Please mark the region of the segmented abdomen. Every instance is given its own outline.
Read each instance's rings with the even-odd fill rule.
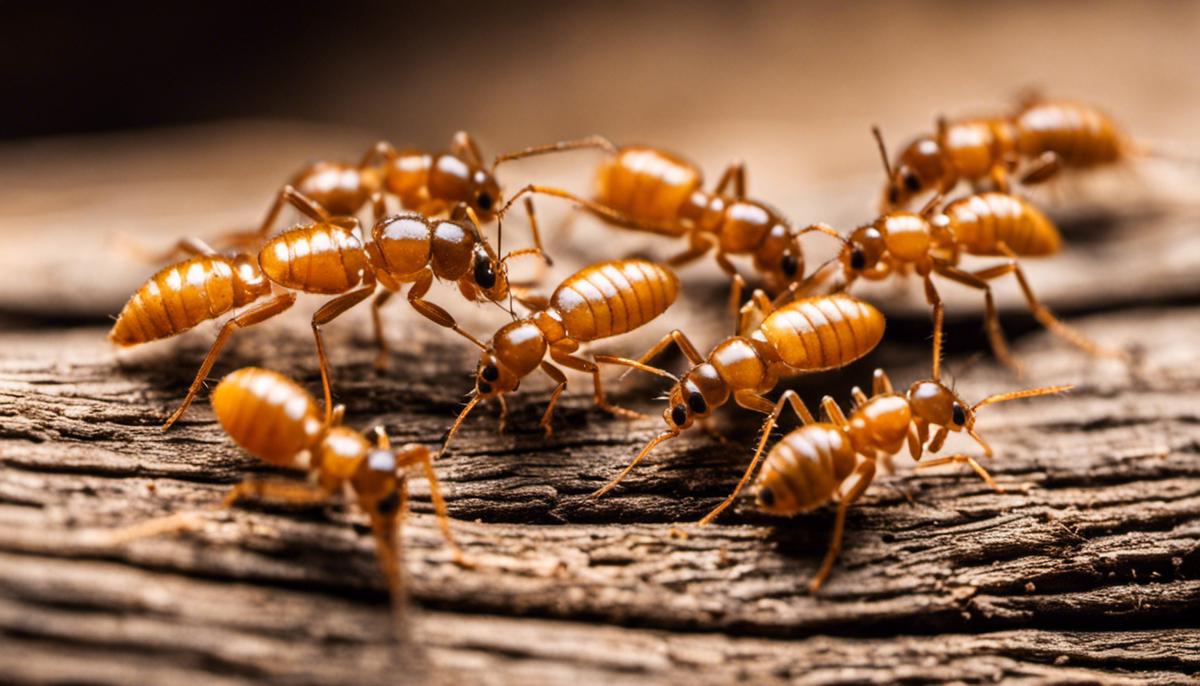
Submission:
[[[564,281],[551,296],[551,307],[558,312],[569,337],[578,341],[588,341],[625,333],[645,324],[664,312],[675,301],[680,283],[674,273],[666,267],[641,259],[628,259],[598,263],[585,268]]]
[[[366,204],[372,194],[382,187],[382,172],[368,168],[363,170],[347,164],[331,162],[318,162],[296,174],[290,182],[293,187],[335,215],[353,215]]]
[[[1087,167],[1116,161],[1121,155],[1121,135],[1110,118],[1095,108],[1076,102],[1057,101],[1038,103],[1028,106],[1015,117],[1019,150],[1024,155],[1034,157],[1048,151],[1056,153],[1066,166]]]
[[[241,288],[235,277],[237,265],[234,259],[218,256],[198,256],[164,268],[142,285],[126,304],[109,334],[109,340],[119,345],[128,346],[173,336],[252,301],[270,289],[264,289],[258,293],[250,293]]]
[[[300,452],[313,446],[322,429],[322,423],[317,403],[305,389],[283,375],[264,369],[249,367],[233,371],[221,381],[212,393],[212,404],[218,420],[229,436],[242,448],[269,463],[282,466],[293,465],[296,457]]]
[[[847,294],[838,294],[805,298],[791,303],[768,316],[753,336],[770,344],[785,364],[797,370],[814,371],[845,366],[867,354],[881,341],[885,324],[883,315],[873,306]]]
[[[954,233],[960,244],[968,253],[978,255],[1001,255],[998,245],[1001,240],[1019,256],[1038,256],[1056,253],[1061,246],[1061,238],[1056,227],[1042,212],[1020,197],[1004,193],[988,192],[967,197],[953,202],[944,209],[944,213],[949,219]]]
[[[680,207],[702,183],[701,171],[692,164],[667,152],[645,147],[635,146],[623,148],[613,157],[602,164],[597,176],[597,200],[638,221],[677,224]]]
[[[366,253],[360,240],[350,229],[332,224],[317,224],[287,231],[275,237],[265,245],[258,255],[262,270],[271,281],[291,289],[317,294],[341,294],[359,284],[368,265]]]
[[[838,486],[853,470],[856,460],[855,453],[844,433],[833,424],[818,423],[805,426],[789,433],[771,449],[757,478],[760,501],[766,510],[778,514],[789,515],[814,509],[829,501],[833,496]],[[764,495],[764,491],[769,489],[770,495]]]

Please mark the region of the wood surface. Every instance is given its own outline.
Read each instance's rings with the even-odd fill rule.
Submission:
[[[121,230],[161,245],[178,231],[204,235],[256,219],[275,182],[296,160],[228,165],[251,141],[284,157],[312,132],[242,124],[140,136],[88,149],[111,170],[107,188],[81,182],[50,208],[51,171],[10,150],[33,178],[22,202],[0,203],[13,245],[0,280],[0,603],[0,681],[7,683],[634,683],[643,684],[964,682],[1185,683],[1200,677],[1200,256],[1196,214],[1187,202],[1057,206],[1069,244],[1064,255],[1029,265],[1035,288],[1072,323],[1103,343],[1131,350],[1136,365],[1094,360],[1035,328],[1011,286],[1002,290],[1006,323],[1030,372],[1019,381],[984,356],[978,295],[945,287],[951,320],[947,365],[967,400],[1025,385],[1076,383],[1071,394],[986,408],[977,426],[997,450],[988,466],[1009,492],[995,495],[969,472],[945,468],[914,472],[904,456],[849,513],[844,554],[818,597],[804,590],[828,543],[831,510],[782,521],[755,514],[749,498],[707,528],[690,525],[732,489],[748,459],[759,418],[730,407],[717,424],[735,448],[696,432],[663,446],[619,489],[598,502],[586,499],[662,427],[656,379],[607,377],[615,400],[653,415],[637,423],[613,419],[592,408],[586,378],[573,376],[549,440],[536,428],[550,385],[531,379],[514,398],[509,432],[497,436],[495,408],[478,409],[439,465],[458,537],[476,569],[456,567],[433,525],[426,484],[418,478],[403,541],[413,599],[412,632],[425,658],[396,660],[389,638],[387,599],[363,516],[341,503],[310,510],[258,504],[221,513],[206,509],[244,475],[272,473],[226,440],[204,397],[170,433],[157,428],[180,398],[216,328],[204,327],[173,341],[117,353],[104,340],[106,318],[151,270],[113,248],[107,237]],[[336,392],[352,427],[386,426],[395,440],[437,445],[470,386],[473,351],[395,301],[386,312],[396,350],[391,371],[376,375],[364,311],[328,326]],[[902,387],[928,373],[928,318],[923,308],[887,289],[875,293],[890,318],[881,349],[853,368],[792,383],[812,407],[825,392],[842,400],[879,365]],[[307,319],[319,301],[306,298],[287,318],[236,335],[212,377],[248,364],[265,365],[319,389]],[[638,335],[606,342],[596,350],[635,354],[674,325],[686,328],[705,349],[728,333],[721,278],[705,265],[683,273],[687,286],[677,307]],[[630,252],[669,255],[675,248],[578,218],[559,246],[550,284],[589,260],[599,232]],[[197,511],[195,531],[122,545],[107,540],[112,529],[179,511]],[[480,336],[504,322],[500,310],[459,306],[450,287],[432,292]],[[205,189],[206,203],[170,210],[183,187]],[[320,139],[355,150],[370,138],[342,131]],[[846,181],[860,197],[873,197],[875,177]],[[522,241],[521,221],[514,221],[504,240]],[[547,227],[557,227],[563,211],[547,208]],[[218,166],[240,169],[232,181],[217,173]]]

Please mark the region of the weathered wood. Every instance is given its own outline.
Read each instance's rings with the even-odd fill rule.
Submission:
[[[977,294],[948,287],[950,369],[966,399],[1026,384],[1077,383],[1072,394],[986,408],[978,425],[998,454],[988,466],[1010,492],[993,495],[970,472],[940,469],[914,473],[902,457],[898,475],[882,477],[849,516],[845,551],[827,587],[815,598],[803,591],[825,548],[833,513],[824,510],[786,522],[760,516],[746,499],[711,527],[691,526],[734,485],[748,458],[758,418],[731,408],[718,423],[739,449],[725,448],[703,434],[685,436],[659,449],[622,487],[598,502],[586,499],[660,429],[659,381],[632,376],[611,386],[615,400],[654,416],[631,424],[594,411],[582,377],[573,377],[551,439],[536,429],[550,386],[535,377],[514,398],[509,434],[495,434],[495,409],[477,410],[439,466],[460,541],[479,568],[455,567],[431,520],[427,485],[417,480],[405,539],[410,585],[421,610],[414,632],[439,680],[491,683],[635,682],[639,683],[1016,681],[1180,683],[1200,676],[1200,383],[1199,240],[1188,209],[1158,207],[1074,220],[1068,252],[1029,269],[1039,293],[1100,342],[1136,352],[1136,368],[1088,358],[1042,332],[1020,338],[1017,350],[1029,365],[1029,380],[1019,382],[989,363],[968,361],[983,346]],[[100,323],[147,272],[97,239],[131,216],[130,234],[163,238],[164,201],[192,183],[216,200],[249,183],[265,197],[295,160],[244,168],[229,164],[251,133],[210,138],[190,178],[138,145],[113,171],[114,192],[83,188],[57,214],[49,194],[0,205],[16,223],[12,263],[0,263],[0,311],[19,314],[0,333],[0,681],[23,683],[395,683],[413,675],[390,654],[386,600],[363,517],[340,502],[309,511],[258,505],[217,513],[206,509],[245,474],[271,471],[231,447],[203,400],[168,434],[157,428],[181,395],[215,330],[206,326],[177,340],[119,354],[105,343]],[[386,311],[396,351],[392,372],[375,374],[365,312],[354,312],[327,328],[337,394],[353,427],[383,423],[397,440],[437,444],[470,386],[473,352],[397,303]],[[843,400],[881,364],[901,386],[928,373],[928,322],[923,305],[875,290],[891,316],[884,346],[859,366],[793,383],[812,406],[827,391]],[[247,364],[263,364],[318,388],[306,301],[279,321],[235,336],[213,377]],[[688,289],[667,318],[599,349],[636,353],[672,326],[684,327],[705,347],[727,332],[722,280],[704,266],[685,273]],[[118,546],[105,538],[111,529],[180,510],[204,510],[196,532]],[[191,234],[217,230],[259,215],[259,202],[177,212]],[[552,281],[590,257],[598,226],[582,219],[561,251]],[[442,288],[434,293],[472,330],[484,335],[504,319],[495,308],[462,307]],[[90,216],[98,227],[65,262],[54,263],[54,245],[75,239]],[[661,242],[620,233],[629,251],[670,252]],[[170,179],[168,192],[150,193],[146,162]],[[1004,319],[1015,336],[1032,329],[1026,314]],[[33,186],[52,187],[47,169]]]

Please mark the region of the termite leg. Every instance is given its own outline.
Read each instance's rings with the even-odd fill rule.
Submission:
[[[979,464],[973,457],[963,454],[957,454],[955,455],[935,458],[925,461],[920,462],[917,466],[918,470],[948,464],[968,464],[996,493],[1004,493],[1005,489],[995,482],[993,478],[982,465]]]
[[[746,195],[746,175],[744,162],[738,161],[727,166],[715,187],[714,194],[719,195],[724,194],[730,184],[734,186],[734,199],[744,199]]]
[[[547,407],[540,421],[540,425],[543,429],[546,437],[551,436],[553,432],[551,423],[553,412],[559,397],[565,389],[567,384],[567,379],[561,370],[544,361],[540,365],[541,369],[557,384],[551,394]]]
[[[759,441],[753,457],[747,469],[733,491],[717,506],[698,522],[699,525],[705,525],[711,522],[733,503],[753,475],[764,454],[765,446],[774,427],[785,406],[790,405],[804,425],[814,424],[815,420],[804,404],[798,394],[791,390],[786,390],[770,410],[764,423]]]
[[[195,398],[222,348],[235,330],[257,324],[279,314],[292,306],[296,298],[295,294],[290,292],[280,294],[232,318],[225,323],[200,366],[184,400],[180,406],[165,422],[162,429],[167,430],[183,415]]]
[[[1018,376],[1023,375],[1023,368],[1019,361],[1013,356],[1008,347],[999,319],[991,287],[985,280],[976,274],[969,273],[947,264],[935,263],[934,270],[940,275],[961,284],[984,291],[985,297],[985,327],[994,354],[999,361],[1007,366]]]
[[[371,311],[374,336],[377,349],[377,355],[373,365],[377,372],[383,372],[388,368],[390,360],[390,349],[386,340],[382,324],[381,309],[395,293],[391,289],[383,288],[371,303]]]
[[[561,345],[551,348],[550,354],[553,361],[568,368],[591,374],[594,385],[594,402],[601,409],[614,415],[629,419],[640,419],[646,417],[641,413],[611,404],[607,401],[602,386],[600,368],[596,363],[570,354],[579,347],[577,343],[565,346]]]
[[[839,486],[839,495],[833,532],[827,552],[821,566],[809,585],[809,593],[816,593],[827,579],[837,558],[841,551],[847,508],[860,497],[873,480],[875,473],[875,463],[870,460],[865,460],[858,465],[850,476]]]
[[[368,285],[340,296],[328,302],[316,311],[312,318],[311,325],[314,336],[322,381],[326,412],[326,423],[330,422],[332,418],[332,396],[328,361],[321,331],[321,327],[369,297],[377,288],[372,280]]]
[[[433,271],[427,266],[419,272],[407,295],[408,302],[421,315],[441,326],[452,330],[470,341],[481,349],[486,349],[486,345],[471,334],[459,326],[453,316],[439,306],[422,298],[432,286],[433,278]]]

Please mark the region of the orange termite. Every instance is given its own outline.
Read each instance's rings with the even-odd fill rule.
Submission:
[[[825,421],[817,423],[796,393],[787,390],[770,411],[751,464],[732,493],[700,521],[701,526],[710,522],[729,506],[754,474],[769,437],[785,405],[790,405],[804,425],[788,434],[772,448],[756,479],[758,508],[766,512],[787,517],[813,510],[832,501],[838,503],[832,537],[824,561],[808,587],[815,593],[826,580],[840,551],[847,508],[864,493],[874,479],[877,460],[884,460],[887,468],[893,455],[898,454],[905,444],[920,469],[948,464],[967,464],[995,491],[1004,492],[987,471],[970,455],[958,454],[921,461],[923,453],[938,453],[951,432],[965,431],[990,458],[994,451],[975,430],[976,412],[986,405],[1016,399],[1060,393],[1072,389],[1069,385],[1028,389],[989,396],[971,406],[941,382],[936,365],[931,379],[914,382],[906,394],[896,393],[885,371],[876,369],[870,398],[857,387],[851,392],[856,404],[847,419],[833,399],[826,395],[821,404]],[[940,359],[940,347],[935,347],[934,360]],[[937,428],[931,438],[930,427]]]
[[[515,192],[500,213],[501,217],[518,197],[532,192],[570,199],[617,226],[688,240],[688,248],[665,262],[672,267],[683,266],[714,250],[716,261],[734,283],[730,301],[734,310],[741,302],[741,292],[745,282],[728,256],[745,255],[752,257],[755,272],[761,275],[767,289],[778,293],[797,281],[804,271],[804,258],[797,231],[779,211],[760,201],[746,198],[745,166],[739,162],[728,166],[711,192],[702,189],[703,174],[696,165],[668,151],[652,147],[636,145],[619,147],[600,136],[536,147],[498,157],[492,169],[505,162],[546,153],[585,148],[598,148],[609,154],[597,171],[597,194],[591,200],[562,189],[530,184]]]
[[[920,136],[901,150],[893,166],[886,163],[886,150],[878,126],[873,131],[884,155],[888,179],[884,192],[883,211],[905,208],[913,197],[930,190],[948,195],[962,180],[978,187],[989,181],[995,190],[1008,191],[1008,174],[1018,170],[1022,171],[1021,184],[1034,184],[1050,179],[1063,169],[1089,169],[1118,163],[1145,152],[1123,133],[1108,115],[1093,106],[1070,100],[1049,100],[1031,95],[1012,115],[949,121],[940,117],[936,134]]]
[[[663,414],[668,429],[652,439],[622,472],[590,497],[599,497],[613,489],[658,445],[672,439],[732,399],[741,407],[766,414],[771,414],[773,404],[764,396],[778,384],[781,378],[842,367],[854,362],[874,349],[881,340],[885,325],[883,315],[871,305],[846,294],[817,296],[794,301],[777,310],[757,291],[755,304],[767,316],[752,334],[731,336],[714,347],[707,357],[702,356],[682,331],[673,330],[638,360],[597,355],[597,361],[624,365],[672,379],[675,383]],[[646,363],[672,343],[676,344],[691,363],[691,368],[680,378]]]
[[[995,357],[1020,374],[1021,366],[1008,350],[1000,324],[989,281],[1013,273],[1035,318],[1051,332],[1092,355],[1125,358],[1124,353],[1103,348],[1059,320],[1035,295],[1018,260],[1025,256],[1045,256],[1059,252],[1062,238],[1053,222],[1027,200],[1009,193],[985,192],[954,200],[940,209],[941,195],[935,196],[917,213],[900,210],[885,213],[870,224],[858,227],[845,239],[825,225],[812,225],[801,232],[818,231],[837,237],[844,244],[839,256],[809,276],[796,292],[807,293],[837,274],[841,277],[838,289],[848,288],[856,279],[883,280],[894,274],[915,273],[923,279],[926,298],[933,310],[935,339],[940,340],[944,312],[942,302],[931,276],[935,274],[985,293],[986,327]],[[1005,257],[1005,262],[971,272],[958,267],[962,254]]]
[[[490,221],[502,199],[500,187],[492,172],[484,163],[478,146],[468,133],[460,131],[454,135],[449,151],[434,154],[412,149],[398,151],[388,141],[379,141],[366,151],[358,164],[320,160],[296,172],[287,184],[312,199],[334,215],[356,216],[378,194],[385,193],[397,198],[402,208],[431,217],[446,215],[460,205],[470,206],[482,222]],[[230,236],[246,242],[266,239],[285,205],[284,198],[279,194],[256,233]]]
[[[228,436],[244,450],[272,466],[305,472],[309,478],[302,482],[247,477],[227,494],[218,507],[227,509],[248,498],[312,505],[324,503],[345,490],[353,495],[370,520],[378,558],[391,595],[396,619],[400,621],[405,598],[400,552],[399,528],[407,509],[407,472],[419,465],[428,481],[441,532],[459,564],[466,564],[452,534],[446,507],[427,447],[409,443],[393,450],[384,427],[376,426],[370,438],[341,425],[343,407],[322,413],[312,395],[292,380],[273,371],[250,367],[231,372],[214,389],[211,400],[216,417]],[[173,515],[133,526],[114,533],[114,541],[123,542],[184,529],[191,521],[183,515]]]
[[[639,416],[629,411],[609,404],[604,396],[597,362],[606,358],[596,355],[593,362],[575,354],[582,343],[627,333],[646,324],[661,314],[674,302],[679,290],[679,281],[670,269],[646,260],[624,259],[597,263],[584,268],[563,281],[550,296],[546,307],[500,328],[485,345],[472,338],[481,351],[472,397],[448,431],[440,454],[444,454],[457,431],[473,408],[483,400],[498,398],[502,408],[502,424],[507,412],[505,394],[517,390],[522,379],[540,368],[556,384],[540,423],[547,435],[551,433],[551,419],[557,400],[566,387],[567,379],[560,369],[544,359],[548,352],[551,360],[565,367],[593,375],[595,405],[611,413],[629,416]]]
[[[499,260],[482,235],[470,207],[466,210],[472,222],[453,219],[434,221],[414,212],[378,218],[367,246],[359,237],[357,218],[332,216],[321,206],[289,186],[280,195],[314,222],[272,237],[253,258],[248,254],[224,257],[196,238],[179,242],[193,257],[162,269],[135,292],[122,311],[109,334],[110,341],[124,347],[170,337],[241,307],[250,306],[226,321],[200,367],[182,405],[165,421],[164,428],[171,426],[193,401],[222,347],[235,330],[251,326],[282,313],[294,304],[297,292],[337,295],[313,314],[312,325],[319,360],[327,409],[331,407],[329,371],[320,328],[377,291],[377,280],[385,289],[373,303],[373,320],[380,353],[377,366],[387,358],[378,309],[404,283],[412,283],[407,298],[416,311],[436,323],[470,337],[444,309],[423,299],[435,277],[456,281],[462,294],[470,300],[500,301],[509,294],[506,261],[516,255],[536,253],[536,249],[514,251]]]

